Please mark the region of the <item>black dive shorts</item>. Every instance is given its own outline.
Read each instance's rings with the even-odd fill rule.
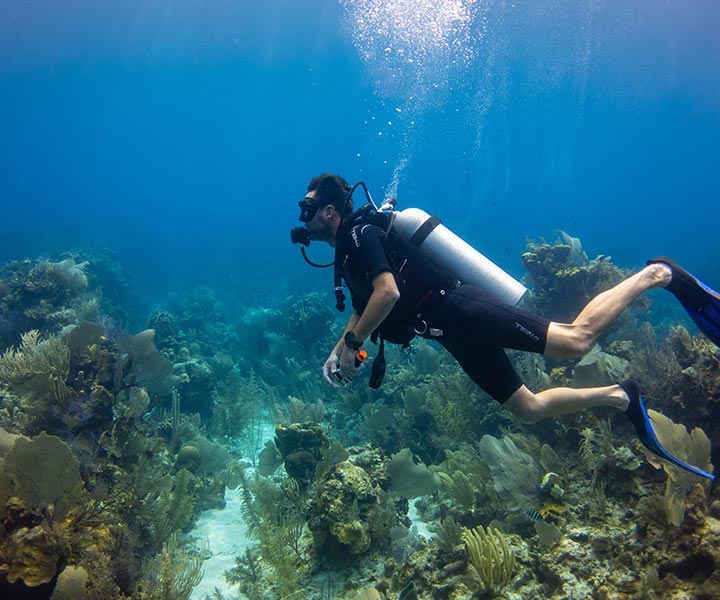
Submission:
[[[506,354],[504,348],[543,353],[546,345],[549,320],[507,304],[500,303],[485,291],[473,285],[462,285],[456,288],[435,294],[422,305],[422,315],[429,327],[442,330],[442,336],[436,338],[453,356],[473,381],[499,402],[504,402],[524,384],[516,372]]]

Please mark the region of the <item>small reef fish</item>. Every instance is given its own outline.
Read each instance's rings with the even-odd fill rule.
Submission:
[[[141,416],[142,420],[146,422],[152,420],[159,411],[158,407],[154,407],[153,409],[148,412],[147,412]]]
[[[414,588],[414,583],[410,582],[410,583],[406,585],[400,593],[397,600],[419,600]]]
[[[539,522],[544,520],[542,515],[541,515],[539,511],[532,509],[528,510],[527,509],[524,513],[527,517],[533,521]]]

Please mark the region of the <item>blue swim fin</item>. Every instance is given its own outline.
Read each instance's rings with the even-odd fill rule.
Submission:
[[[697,326],[716,346],[720,347],[720,294],[686,271],[666,256],[661,256],[647,261],[648,264],[659,263],[666,263],[672,270],[672,279],[666,289],[675,295]]]
[[[715,476],[703,470],[683,462],[664,449],[657,438],[642,398],[639,393],[637,383],[632,380],[627,380],[619,384],[630,398],[630,403],[625,413],[635,427],[638,437],[645,447],[655,454],[677,466],[698,476],[707,478],[711,481],[715,482]]]

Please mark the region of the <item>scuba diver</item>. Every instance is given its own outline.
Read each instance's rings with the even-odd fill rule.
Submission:
[[[367,355],[361,348],[369,338],[380,345],[370,374],[370,387],[379,387],[385,370],[384,341],[407,345],[414,336],[435,340],[448,350],[471,379],[522,422],[529,423],[593,407],[613,407],[625,413],[634,426],[642,443],[652,452],[697,475],[714,480],[714,476],[669,454],[658,441],[637,384],[632,379],[602,387],[578,389],[560,387],[534,392],[524,385],[505,353],[506,348],[551,355],[562,358],[577,358],[589,352],[603,332],[637,296],[652,288],[665,288],[675,295],[699,327],[716,345],[720,346],[720,295],[664,256],[650,260],[643,269],[592,299],[571,323],[557,323],[515,307],[525,288],[442,225],[438,219],[416,209],[394,212],[391,206],[376,207],[363,181],[351,186],[339,175],[321,174],[309,181],[305,197],[299,203],[303,226],[291,229],[291,241],[300,244],[304,258],[311,266],[334,266],[337,309],[344,310],[343,279],[350,293],[353,311],[321,370],[326,384],[335,387],[351,383]],[[335,249],[335,261],[327,265],[318,265],[309,260],[304,249],[313,241],[325,242]],[[356,211],[352,201],[356,187],[363,186],[368,203]],[[474,264],[475,274],[458,274],[459,265]],[[406,211],[414,215],[409,229],[402,218]]]

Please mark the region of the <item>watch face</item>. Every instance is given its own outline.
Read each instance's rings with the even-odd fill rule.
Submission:
[[[348,331],[345,336],[345,344],[350,348],[355,350],[359,349],[362,344],[362,342],[357,341],[352,331]]]

